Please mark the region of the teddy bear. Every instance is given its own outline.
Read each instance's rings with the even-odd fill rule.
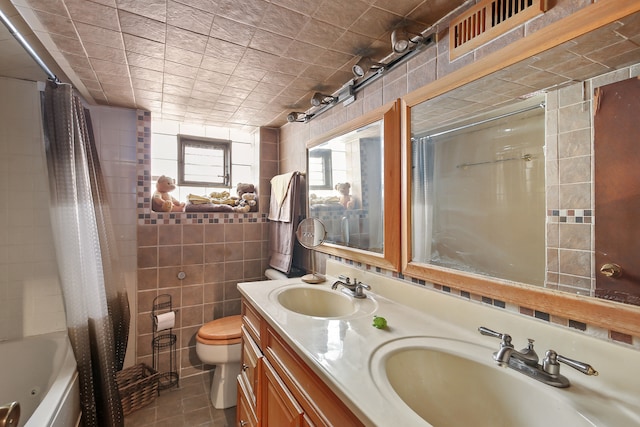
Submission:
[[[179,201],[170,195],[169,192],[173,191],[176,187],[174,179],[163,175],[158,178],[156,185],[156,190],[153,195],[152,200],[152,210],[158,212],[182,212],[184,209],[185,203]]]
[[[341,205],[347,209],[352,209],[354,206],[354,201],[349,194],[351,185],[347,182],[343,183],[337,183],[334,188],[340,193],[339,202]]]
[[[242,183],[238,183],[237,188],[237,193],[239,198],[238,205],[242,207],[249,206],[249,211],[255,212],[258,208],[258,197],[256,193],[256,187],[252,184]]]

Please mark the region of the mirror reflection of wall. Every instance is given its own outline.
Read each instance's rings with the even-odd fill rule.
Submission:
[[[382,254],[384,245],[383,238],[384,227],[383,190],[381,171],[383,167],[383,121],[378,121],[337,137],[309,149],[308,161],[309,189],[309,216],[320,219],[325,225],[327,231],[326,242]]]
[[[529,284],[543,285],[545,277],[545,160],[544,156],[545,128],[544,109],[536,99],[528,104],[511,106],[509,112],[479,117],[472,121],[435,130],[412,130],[412,230],[412,260]]]

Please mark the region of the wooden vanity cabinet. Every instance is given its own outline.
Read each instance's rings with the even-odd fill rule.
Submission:
[[[243,426],[251,426],[251,410],[257,415],[257,425],[261,427],[277,427],[346,426],[355,427],[363,425],[358,419],[321,379],[309,367],[282,338],[257,312],[247,301],[243,300],[242,310],[243,316],[243,370],[239,376],[238,420],[247,422]]]

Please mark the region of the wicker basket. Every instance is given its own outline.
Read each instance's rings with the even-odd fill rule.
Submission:
[[[147,365],[141,363],[119,371],[116,375],[116,379],[118,387],[124,415],[126,415],[151,403],[155,400],[158,395],[158,382],[159,374]]]

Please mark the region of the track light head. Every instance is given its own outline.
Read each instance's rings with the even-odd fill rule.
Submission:
[[[395,53],[400,54],[404,53],[415,48],[424,38],[420,35],[413,35],[413,38],[410,37],[405,28],[400,28],[393,30],[391,36],[391,40],[392,48]]]
[[[313,114],[309,114],[301,112],[292,112],[287,115],[287,121],[291,123],[294,122],[301,122],[305,123],[309,121],[313,116]]]
[[[375,69],[379,69],[384,68],[384,64],[372,61],[371,57],[363,57],[352,67],[352,71],[355,77],[358,78],[364,77],[370,70]]]
[[[333,104],[337,102],[338,98],[330,95],[325,95],[318,92],[316,92],[313,96],[310,101],[312,106],[317,107],[323,105]]]

